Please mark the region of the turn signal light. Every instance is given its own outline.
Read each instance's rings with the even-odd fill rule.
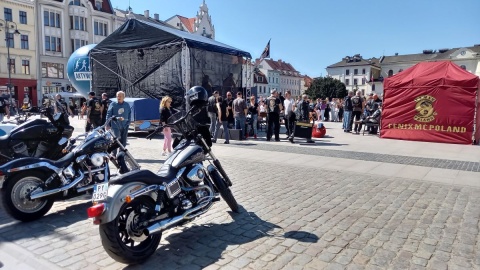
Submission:
[[[105,205],[104,203],[100,203],[100,204],[95,205],[87,209],[87,213],[89,218],[94,218],[99,216],[102,215],[105,209]]]
[[[131,202],[132,201],[132,197],[131,199],[130,195],[128,195],[125,197],[125,201],[127,204]]]

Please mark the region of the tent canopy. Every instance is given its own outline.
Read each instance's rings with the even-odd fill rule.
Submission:
[[[444,86],[455,86],[469,89],[473,92],[477,91],[478,77],[462,69],[457,65],[449,61],[443,61],[441,62],[422,62],[406,70],[386,79],[384,83],[384,88],[397,88],[395,89],[404,88],[421,87]]]
[[[180,42],[186,42],[188,47],[237,56],[251,58],[250,53],[237,49],[233,47],[211,39],[176,29],[171,27],[130,18],[127,22],[97,45],[97,46],[90,51],[94,54],[102,52],[150,48]]]
[[[386,79],[384,83],[384,103],[381,122],[381,137],[399,139],[437,142],[471,144],[474,127],[474,118],[476,110],[476,97],[479,85],[478,77],[462,69],[457,65],[449,61],[440,62],[422,62],[406,70]]]

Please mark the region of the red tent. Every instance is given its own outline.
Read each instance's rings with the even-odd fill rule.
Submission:
[[[426,62],[420,63],[394,76],[387,78],[384,82],[384,100],[381,123],[381,137],[386,138],[451,143],[471,144],[474,127],[474,117],[476,109],[476,96],[479,89],[479,78],[472,74],[462,69],[457,65],[448,61],[440,62]]]

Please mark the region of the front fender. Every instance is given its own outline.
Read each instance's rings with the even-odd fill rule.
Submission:
[[[106,201],[104,201],[105,206],[105,210],[103,214],[96,219],[100,220],[100,224],[104,224],[113,221],[117,216],[121,208],[125,203],[125,197],[130,194],[138,190],[147,186],[147,184],[140,182],[132,182],[127,184],[119,185],[110,185],[108,189],[108,193]],[[156,199],[154,191],[149,194],[149,195]]]

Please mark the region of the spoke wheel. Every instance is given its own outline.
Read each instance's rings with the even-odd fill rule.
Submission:
[[[31,171],[14,176],[10,179],[7,180],[6,186],[2,191],[2,203],[6,211],[14,218],[23,221],[33,221],[45,215],[51,208],[53,204],[53,199],[47,197],[31,200],[27,197],[31,192],[35,190],[44,183],[45,176],[43,173],[35,171]]]
[[[147,227],[142,222],[142,211],[152,213],[155,206],[154,200],[147,196],[141,196],[132,201],[131,203],[123,205],[116,219],[108,223],[100,225],[100,235],[102,240],[102,244],[107,252],[114,260],[128,264],[134,264],[141,263],[154,253],[161,239],[161,234],[158,234],[146,236],[142,231]]]

